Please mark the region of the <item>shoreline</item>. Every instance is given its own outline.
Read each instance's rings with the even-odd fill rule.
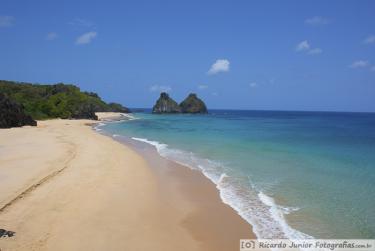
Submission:
[[[240,239],[258,239],[252,230],[253,226],[240,216],[236,210],[222,200],[220,195],[220,191],[215,183],[207,177],[199,170],[194,170],[187,166],[168,159],[159,155],[154,146],[143,142],[136,141],[130,138],[125,140],[104,131],[93,126],[93,130],[125,145],[129,147],[142,156],[147,162],[149,167],[156,176],[161,187],[161,194],[169,196],[168,200],[172,199],[174,205],[182,204],[186,206],[187,202],[193,204],[194,210],[190,212],[182,224],[187,228],[194,238],[203,243],[204,250],[221,250],[226,251],[238,246]],[[105,123],[114,123],[119,122],[121,117],[113,117],[108,120],[105,116]],[[214,226],[211,232],[204,232],[201,228],[206,225]],[[204,245],[206,239],[210,245]],[[172,193],[170,192],[178,190],[178,192]],[[184,210],[182,207],[178,210]],[[182,200],[181,195],[184,197]]]
[[[87,120],[50,120],[40,122],[37,128],[27,127],[1,130],[0,181],[0,188],[2,192],[0,199],[0,206],[8,205],[0,213],[0,227],[17,233],[14,237],[0,239],[1,250],[80,250],[84,249],[99,250],[149,249],[156,250],[217,250],[218,244],[228,241],[229,227],[216,222],[218,215],[229,215],[224,219],[240,219],[238,224],[244,224],[244,228],[235,225],[231,227],[246,230],[246,236],[238,237],[232,250],[238,250],[239,238],[251,238],[251,226],[241,218],[233,209],[221,202],[216,189],[202,174],[194,174],[191,170],[175,169],[183,173],[169,173],[164,183],[145,158],[129,147],[96,132],[89,125],[100,123]],[[188,175],[190,180],[203,189],[195,192],[190,185],[177,182],[177,176],[183,182]],[[220,206],[222,212],[203,224],[202,220],[212,215],[207,213]],[[197,197],[197,194],[210,194],[217,199]]]
[[[125,139],[121,139],[117,135],[113,135],[104,131],[96,126],[92,128],[99,133],[111,138],[133,149],[134,150],[147,160],[150,167],[155,173],[162,184],[171,184],[176,183],[186,187],[181,192],[190,197],[190,200],[195,200],[200,197],[199,203],[203,201],[204,196],[210,197],[214,205],[204,205],[213,208],[222,208],[227,212],[216,218],[220,221],[224,215],[231,215],[230,219],[240,226],[241,231],[231,230],[238,234],[244,236],[238,239],[256,239],[258,238],[253,231],[253,226],[247,221],[229,204],[224,202],[220,194],[221,193],[217,186],[210,178],[203,174],[201,170],[193,169],[182,163],[175,162],[160,155],[154,145],[151,145],[142,141],[137,141],[130,137],[130,136]],[[110,117],[104,113],[104,122],[109,123],[114,123],[125,120],[120,120],[122,115],[116,117],[111,114]],[[197,185],[200,184],[204,189],[210,191],[206,194],[196,191],[196,187],[193,188],[191,184]],[[223,250],[219,247],[226,244],[222,243],[218,245],[215,250]],[[190,180],[191,185],[186,182],[185,178],[191,179]],[[176,189],[176,184],[175,187],[169,187],[170,190]],[[226,222],[222,224],[228,226],[229,222]],[[245,231],[249,234],[244,235]],[[233,212],[236,216],[232,216]],[[99,120],[103,121],[101,117]]]
[[[231,250],[239,245],[239,239],[257,239],[256,235],[252,232],[252,226],[244,219],[229,205],[222,201],[219,191],[214,183],[199,170],[194,170],[184,165],[160,156],[153,146],[141,142],[124,140],[123,138],[113,136],[104,132],[103,134],[131,148],[143,157],[147,162],[154,175],[157,177],[162,196],[168,196],[169,203],[173,201],[172,206],[183,212],[185,207],[189,208],[192,206],[193,210],[186,211],[187,215],[183,222],[183,224],[196,239],[204,244],[205,241],[211,245],[205,245],[204,250]]]

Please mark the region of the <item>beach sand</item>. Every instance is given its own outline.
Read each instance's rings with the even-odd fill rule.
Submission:
[[[239,250],[239,238],[253,238],[251,227],[232,209],[220,201],[218,192],[213,184],[201,174],[184,167],[172,168],[175,164],[155,158],[155,167],[152,160],[143,157],[133,149],[110,138],[95,132],[90,125],[94,122],[87,120],[51,120],[38,122],[38,127],[26,127],[0,130],[0,228],[16,232],[14,237],[0,238],[0,251],[17,250],[209,250]],[[165,168],[158,170],[159,164]]]
[[[130,114],[125,113],[109,112],[96,112],[97,117],[98,115],[98,120],[103,121],[114,121],[125,120],[132,117],[132,115]]]

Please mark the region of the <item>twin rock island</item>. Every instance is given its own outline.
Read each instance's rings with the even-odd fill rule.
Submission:
[[[186,98],[178,105],[176,101],[171,98],[167,93],[163,92],[162,91],[159,98],[154,106],[152,110],[152,113],[156,114],[171,113],[191,113],[195,114],[200,113],[207,113],[207,109],[205,104],[202,100],[198,98],[196,94],[192,93],[189,94],[187,98]]]

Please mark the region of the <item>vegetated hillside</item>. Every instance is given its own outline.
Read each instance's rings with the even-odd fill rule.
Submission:
[[[6,95],[12,100],[22,105],[23,105],[25,113],[29,115],[34,119],[65,118],[74,118],[78,119],[82,118],[91,119],[97,119],[95,112],[100,112],[111,111],[129,113],[129,109],[119,104],[113,103],[108,104],[102,100],[96,93],[88,92],[83,92],[76,86],[62,83],[51,85],[43,85],[17,82],[0,80],[0,92]]]

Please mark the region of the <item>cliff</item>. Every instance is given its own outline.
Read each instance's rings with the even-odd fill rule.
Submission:
[[[184,113],[207,113],[207,109],[205,104],[202,100],[198,98],[196,94],[192,93],[188,95],[188,96],[185,100],[180,103],[181,112]]]
[[[157,114],[164,113],[179,113],[181,112],[181,108],[178,106],[177,102],[170,98],[168,94],[164,92],[163,91],[160,95],[159,99],[156,102],[152,110],[153,113],[159,113]]]

